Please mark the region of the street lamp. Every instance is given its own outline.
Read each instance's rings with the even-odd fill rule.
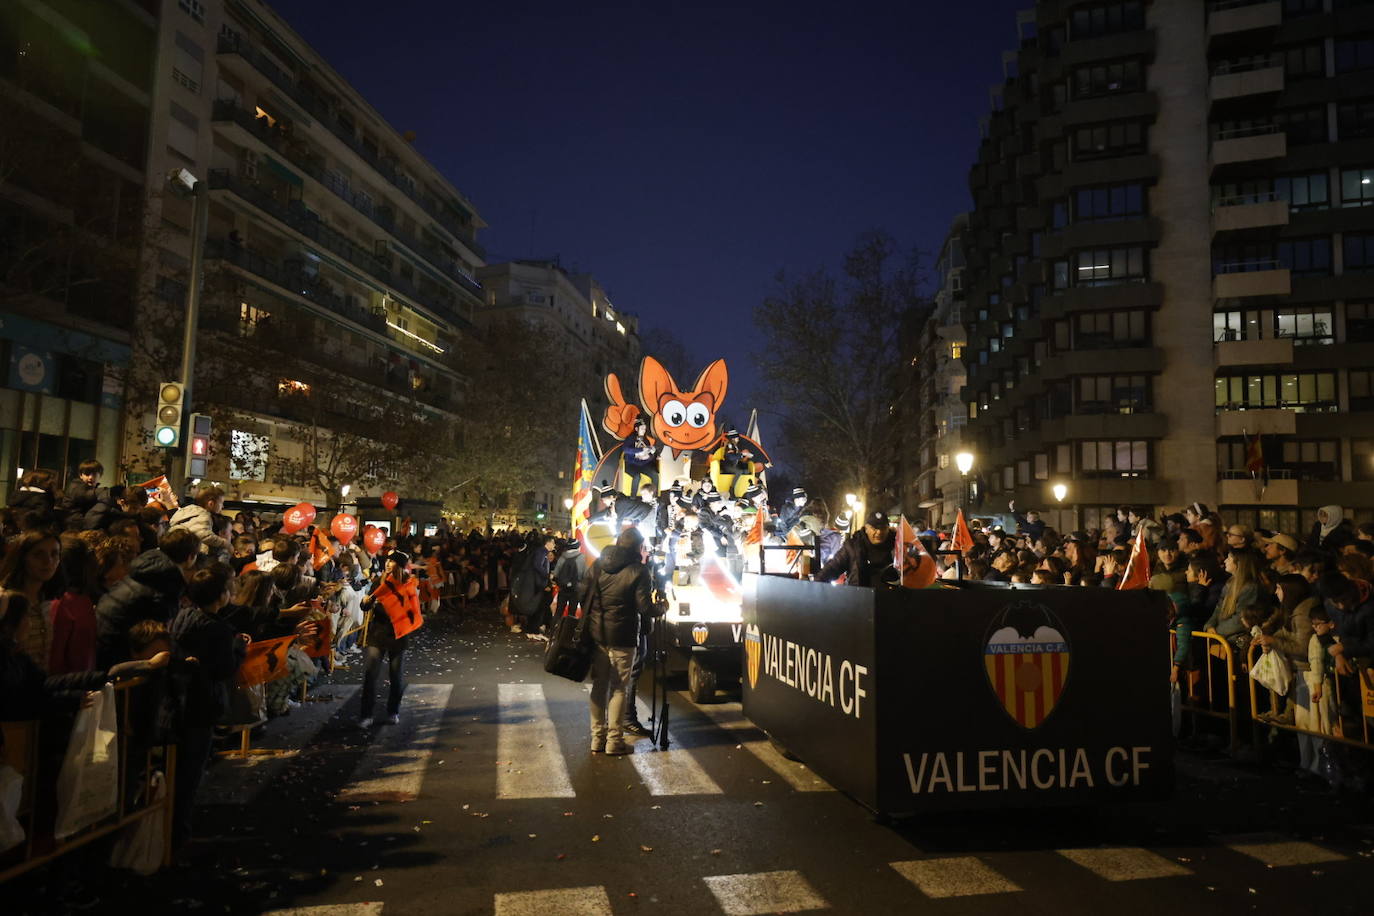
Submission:
[[[341,486],[340,490],[340,494],[342,499],[346,499],[348,497],[351,490],[351,485],[347,484]]]
[[[974,456],[969,452],[964,451],[956,454],[955,459],[956,466],[960,473],[966,477],[973,465],[974,461]]]
[[[1052,492],[1058,503],[1062,504],[1067,494],[1067,486],[1059,482],[1052,487]]]
[[[857,501],[857,496],[853,493],[847,493],[844,498],[847,506],[853,508]]]
[[[196,339],[204,270],[204,252],[208,231],[208,212],[209,198],[207,185],[185,168],[178,168],[168,174],[168,186],[177,195],[191,198],[193,203],[193,224],[189,268],[189,284],[186,297],[180,381],[182,386],[182,410],[184,416],[191,410]]]

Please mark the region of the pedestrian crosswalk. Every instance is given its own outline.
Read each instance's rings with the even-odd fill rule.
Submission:
[[[560,798],[576,796],[542,686],[534,683],[503,683],[498,686],[498,716],[496,779],[496,798],[503,799]]]
[[[353,803],[364,801],[411,801],[418,797],[430,759],[436,745],[445,710],[453,688],[451,684],[416,684],[409,687],[405,696],[405,712],[398,725],[380,729],[355,767],[348,783],[339,794],[338,800]]]

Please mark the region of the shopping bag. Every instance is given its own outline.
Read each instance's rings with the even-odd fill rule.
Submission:
[[[113,685],[106,684],[88,707],[81,709],[77,715],[57,782],[57,815],[54,835],[60,841],[116,813],[118,799],[117,718]]]
[[[123,830],[112,848],[109,864],[113,867],[131,870],[140,875],[147,876],[156,872],[162,864],[165,846],[165,819],[160,811],[144,816]],[[155,771],[151,777],[148,794],[149,806],[160,804],[166,797],[165,779],[161,771]]]
[[[1251,669],[1250,676],[1258,682],[1280,696],[1286,695],[1291,684],[1292,674],[1286,659],[1282,653],[1267,649]]]
[[[22,801],[23,789],[23,778],[15,768],[7,764],[0,766],[0,853],[8,850],[22,842],[25,837],[25,833],[18,819],[18,812]]]

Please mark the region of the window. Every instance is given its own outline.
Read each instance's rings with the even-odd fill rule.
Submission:
[[[1081,476],[1092,478],[1111,477],[1148,477],[1150,469],[1150,446],[1147,440],[1089,440],[1078,442],[1079,465],[1078,470]]]
[[[204,23],[205,11],[204,6],[201,0],[178,0],[178,7],[196,21]]]
[[[270,313],[263,309],[253,306],[246,302],[240,302],[239,331],[240,335],[246,337],[253,336],[264,324],[270,320]]]
[[[1345,233],[1343,241],[1343,270],[1344,274],[1374,273],[1374,233]]]
[[[199,94],[203,76],[203,51],[197,44],[179,31],[175,35],[174,55],[172,69],[173,80],[191,92]]]
[[[1144,252],[1140,247],[1100,249],[1077,252],[1074,259],[1075,267],[1073,282],[1075,286],[1103,286],[1144,280],[1146,276]]]
[[[1325,77],[1324,46],[1320,42],[1283,49],[1279,52],[1283,61],[1285,80],[1290,81]]]
[[[233,429],[230,436],[229,475],[232,479],[258,481],[264,481],[270,442],[268,437],[241,430]]]
[[[1347,207],[1365,206],[1374,205],[1374,168],[1344,169],[1341,174],[1342,206]]]
[[[1351,370],[1348,375],[1349,391],[1349,410],[1354,411],[1365,411],[1374,410],[1374,373],[1369,370]]]
[[[1352,479],[1356,481],[1374,481],[1374,440],[1368,439],[1351,439],[1352,453]]]
[[[1098,4],[1075,9],[1069,18],[1069,39],[1073,41],[1144,28],[1145,20],[1142,0],[1122,0],[1118,2]]]
[[[1053,272],[1053,289],[1060,290],[1068,288],[1070,284],[1069,279],[1069,262],[1064,260],[1054,261],[1052,266]]]
[[[1056,472],[1062,474],[1072,474],[1072,456],[1073,450],[1071,444],[1065,443],[1060,443],[1055,446],[1055,462]]]
[[[1336,410],[1337,404],[1335,374],[1330,372],[1240,375],[1218,377],[1215,382],[1215,405],[1218,410],[1272,409],[1286,408],[1304,412],[1327,412]]]
[[[1137,183],[1078,189],[1075,193],[1073,217],[1074,222],[1112,221],[1137,218],[1145,214],[1143,185]]]
[[[1290,270],[1293,277],[1330,276],[1332,271],[1331,250],[1331,240],[1325,237],[1285,240],[1278,243],[1275,250],[1279,266]]]
[[[1334,344],[1334,319],[1332,306],[1314,306],[1281,307],[1273,310],[1273,336],[1277,338],[1291,338],[1295,345],[1316,344]]]
[[[1328,181],[1327,173],[1323,172],[1279,177],[1274,180],[1273,187],[1275,194],[1279,199],[1287,201],[1292,211],[1315,209],[1326,209],[1329,204]]]
[[[1277,112],[1274,117],[1274,122],[1280,130],[1287,134],[1287,142],[1290,146],[1307,144],[1324,143],[1328,141],[1327,120],[1327,109],[1325,104],[1306,108],[1282,110]]]
[[[1068,225],[1068,209],[1067,202],[1063,200],[1057,200],[1052,203],[1051,226],[1054,229],[1061,229]]]
[[[1037,453],[1034,457],[1034,479],[1042,481],[1049,479],[1049,457],[1047,453]]]
[[[1323,0],[1283,0],[1283,11],[1284,19],[1288,19],[1319,14],[1323,11]]]
[[[1020,485],[1029,485],[1031,478],[1031,469],[1029,460],[1021,460],[1017,462],[1016,469],[1017,483]]]
[[[1276,269],[1279,265],[1275,256],[1275,249],[1273,243],[1266,241],[1251,242],[1216,245],[1213,250],[1213,271],[1217,274],[1270,270]]]
[[[960,343],[952,343],[950,346],[950,355],[952,360],[958,361],[962,359],[964,344]]]
[[[1077,379],[1075,414],[1104,414],[1117,413],[1126,414],[1149,411],[1151,407],[1151,377],[1144,375],[1133,375],[1105,376],[1082,376]]]
[[[309,397],[311,393],[311,386],[307,383],[298,380],[284,379],[280,379],[278,385],[278,396],[283,397],[300,396]]]
[[[1367,36],[1339,38],[1335,41],[1335,72],[1339,74],[1364,70],[1374,68],[1374,37]]]
[[[1337,106],[1337,121],[1339,140],[1374,136],[1374,100],[1363,100],[1342,103]]]
[[[1073,78],[1074,98],[1087,98],[1126,92],[1138,91],[1143,88],[1142,67],[1139,60],[1126,60],[1081,67],[1074,71]]]
[[[1106,124],[1090,125],[1077,128],[1073,135],[1073,159],[1086,160],[1115,157],[1145,151],[1146,129],[1140,121],[1123,121]]]
[[[1299,480],[1335,481],[1340,479],[1340,440],[1286,440],[1282,442],[1280,461],[1275,467],[1288,470],[1291,476]]]
[[[170,150],[188,160],[195,162],[198,139],[198,119],[191,112],[172,101],[169,108],[171,118],[168,123],[167,144]]]
[[[1345,339],[1350,342],[1374,342],[1374,303],[1366,302],[1348,303],[1346,307],[1346,330]]]
[[[1075,316],[1073,345],[1074,350],[1105,349],[1141,346],[1148,343],[1148,312],[1143,310],[1084,313]]]

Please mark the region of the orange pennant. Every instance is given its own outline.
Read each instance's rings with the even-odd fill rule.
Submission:
[[[746,535],[745,543],[748,545],[758,544],[762,542],[764,536],[767,513],[765,509],[761,509],[756,512],[755,521]]]
[[[900,516],[898,530],[898,561],[901,572],[901,585],[910,588],[925,588],[934,583],[938,576],[935,560],[929,555],[913,528],[904,516]]]
[[[236,682],[238,686],[249,687],[274,681],[287,675],[287,653],[290,646],[297,637],[290,635],[274,639],[254,642],[248,646],[245,658],[236,674]]]
[[[1133,545],[1126,569],[1117,586],[1118,590],[1140,589],[1147,588],[1151,575],[1149,554],[1145,544],[1145,532],[1142,524]]]
[[[333,639],[333,629],[332,620],[327,617],[318,621],[320,627],[313,636],[305,637],[300,637],[300,646],[307,656],[313,658],[329,657]]]
[[[965,553],[974,547],[974,542],[961,507],[958,512],[954,534],[952,540],[951,547],[961,553]]]

